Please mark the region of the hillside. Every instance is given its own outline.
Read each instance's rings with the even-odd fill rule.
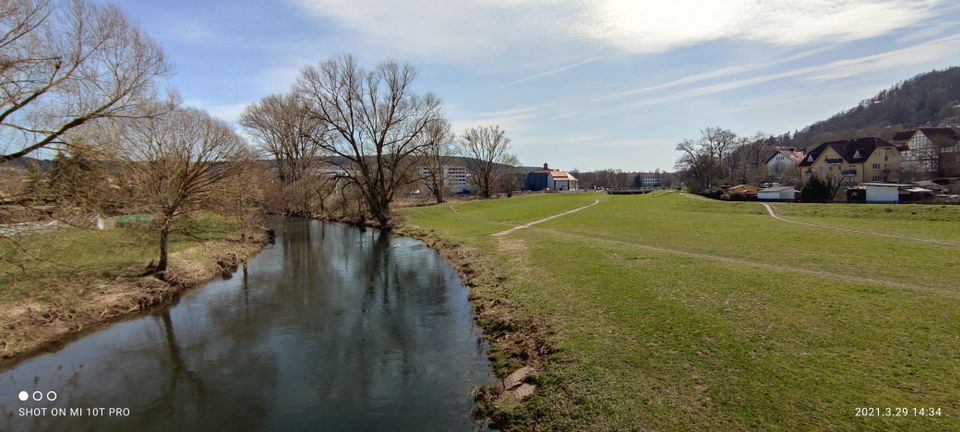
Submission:
[[[900,129],[922,126],[947,126],[960,127],[960,66],[918,75],[881,92],[872,98],[862,101],[858,106],[837,114],[826,120],[812,124],[792,134],[788,133],[777,138],[781,145],[805,148],[827,141],[858,136],[877,136],[888,140]]]

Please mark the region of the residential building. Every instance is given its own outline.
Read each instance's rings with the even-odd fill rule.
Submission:
[[[445,189],[447,193],[454,193],[469,192],[474,189],[470,182],[470,175],[466,167],[461,164],[454,163],[443,166],[443,178]],[[431,169],[422,165],[419,169],[419,176],[426,178],[429,174]]]
[[[960,135],[953,128],[918,128],[897,133],[893,138],[893,143],[899,150],[903,156],[904,168],[913,171],[919,178],[950,177],[960,176]]]
[[[877,137],[864,137],[841,141],[827,142],[819,145],[808,151],[799,165],[801,172],[801,180],[805,181],[814,175],[823,178],[831,178],[839,181],[843,184],[850,185],[871,182],[882,182],[895,181],[898,177],[898,170],[900,166],[901,157],[898,150],[892,144]]]
[[[650,172],[646,173],[636,173],[633,177],[632,181],[633,187],[642,188],[654,188],[662,186],[662,173],[658,172]]]
[[[472,186],[470,182],[470,175],[466,167],[462,165],[451,165],[444,167],[444,180],[447,190],[454,193],[464,192],[472,190]]]
[[[803,151],[797,151],[793,148],[777,147],[775,152],[766,160],[767,172],[770,177],[778,177],[790,172],[798,166],[803,159],[804,155]]]
[[[533,170],[527,174],[525,185],[525,189],[533,191],[538,191],[547,189],[560,191],[575,190],[579,188],[579,180],[570,174],[560,170],[550,169],[545,162],[542,169]]]

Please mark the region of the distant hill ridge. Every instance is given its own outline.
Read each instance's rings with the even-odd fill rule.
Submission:
[[[876,136],[889,141],[900,130],[918,127],[952,127],[960,129],[960,67],[956,66],[921,74],[899,83],[869,99],[862,101],[858,106],[837,114],[825,120],[817,122],[793,133],[784,134],[776,138],[778,145],[808,149],[827,141],[844,140],[855,137]]]

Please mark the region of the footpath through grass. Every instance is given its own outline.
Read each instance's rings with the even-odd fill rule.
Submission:
[[[956,277],[959,248],[795,225],[771,218],[758,204],[721,202],[664,192],[641,196],[611,196],[592,194],[555,194],[473,203],[418,208],[405,211],[409,223],[483,252],[503,271],[506,297],[527,314],[543,318],[554,332],[553,341],[558,350],[539,379],[539,393],[526,405],[511,408],[511,426],[520,430],[960,430],[960,285]],[[829,215],[842,224],[872,223],[895,232],[921,232],[944,241],[960,237],[958,213],[933,207],[900,219],[885,211]],[[495,239],[489,233],[591,203],[597,197],[601,205]],[[940,417],[918,417],[912,409],[940,408]],[[857,417],[857,408],[880,408],[880,417]],[[886,417],[886,409],[908,408],[908,417]],[[843,212],[870,207],[853,205]]]

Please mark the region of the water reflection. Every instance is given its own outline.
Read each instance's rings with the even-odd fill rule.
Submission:
[[[469,418],[471,388],[492,378],[472,320],[466,290],[451,267],[422,243],[373,230],[360,231],[346,226],[291,218],[277,224],[277,242],[251,261],[243,276],[213,283],[185,297],[178,305],[154,314],[117,324],[72,343],[59,352],[34,358],[0,374],[0,430],[470,430],[476,426]],[[129,417],[21,417],[17,410],[22,407],[120,407],[132,410]],[[56,402],[19,402],[18,391],[58,391]]]

